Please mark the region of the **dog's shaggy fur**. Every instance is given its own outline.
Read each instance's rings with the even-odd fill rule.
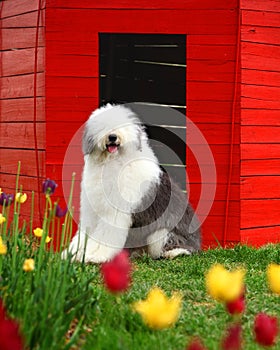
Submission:
[[[69,248],[74,260],[98,263],[108,261],[124,248],[137,253],[144,250],[154,258],[167,257],[174,257],[181,254],[190,254],[201,249],[199,224],[186,196],[159,165],[158,160],[149,145],[146,133],[137,116],[128,108],[122,105],[108,105],[95,111],[90,117],[86,125],[83,139],[84,167],[81,186],[80,213],[80,224],[78,232],[70,244]]]

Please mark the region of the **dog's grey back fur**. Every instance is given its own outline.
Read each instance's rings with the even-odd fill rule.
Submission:
[[[199,225],[198,221],[191,206],[188,202],[186,196],[177,184],[170,179],[168,174],[163,171],[161,175],[159,184],[155,183],[146,196],[142,199],[141,204],[132,214],[132,224],[126,244],[127,248],[145,246],[148,236],[161,229],[165,229],[169,231],[168,239],[162,251],[166,251],[178,248],[182,248],[187,250],[191,253],[201,250],[201,243]]]

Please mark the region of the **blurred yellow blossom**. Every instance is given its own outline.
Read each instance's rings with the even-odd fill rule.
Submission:
[[[37,237],[41,238],[43,234],[43,229],[42,229],[38,227],[37,228],[33,230],[34,235]]]
[[[49,243],[52,239],[51,237],[47,236],[45,240],[45,243]]]
[[[6,244],[4,244],[1,235],[0,237],[0,255],[5,255],[7,252],[7,248]]]
[[[244,281],[243,283],[245,272],[243,269],[237,269],[231,272],[227,270],[220,264],[214,264],[209,270],[206,275],[206,285],[208,293],[215,299],[222,302],[230,302],[235,300],[239,298],[244,291]]]
[[[6,218],[4,217],[2,213],[0,213],[0,225],[4,223],[5,221],[6,223]]]
[[[29,259],[25,259],[23,266],[23,270],[27,272],[33,271],[35,268],[35,264],[34,259],[30,258]]]
[[[0,188],[0,195],[3,193],[2,188]]]
[[[272,292],[280,295],[280,265],[273,263],[271,263],[267,268],[267,274],[268,284]]]
[[[27,195],[26,193],[22,193],[18,192],[15,197],[16,202],[21,203],[21,204],[25,202],[27,199]]]
[[[182,300],[182,296],[178,293],[174,293],[170,299],[165,294],[160,288],[154,287],[149,292],[146,300],[136,302],[133,306],[135,311],[139,313],[142,317],[143,321],[151,328],[156,329],[161,329],[169,327],[173,325],[177,320],[179,316],[181,308]]]

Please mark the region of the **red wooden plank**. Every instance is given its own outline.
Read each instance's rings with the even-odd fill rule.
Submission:
[[[208,100],[231,101],[233,96],[233,84],[224,82],[195,82],[189,81],[187,88],[187,100]]]
[[[36,162],[36,154],[35,150],[26,150],[18,149],[0,148],[0,157],[1,161],[0,168],[0,172],[5,173],[13,174],[17,174],[17,169],[19,160],[21,163],[21,170],[20,174],[27,176],[33,176],[37,173]],[[39,170],[40,174],[45,174],[45,151],[38,151],[39,165]]]
[[[234,45],[217,45],[219,44],[214,45],[188,44],[187,49],[187,55],[188,59],[201,60],[220,60],[220,65],[222,60],[225,64],[229,61],[233,61],[235,60],[236,50],[236,46]],[[223,68],[226,70],[225,66]]]
[[[241,120],[241,124],[244,125],[263,125],[280,126],[280,111],[278,110],[272,110],[252,109],[243,109],[242,111]]]
[[[87,118],[91,112],[98,107],[99,100],[95,97],[77,97],[79,96],[71,97],[65,97],[49,96],[47,102],[47,106],[46,110],[47,114],[47,119],[55,121],[61,121],[65,120],[63,113],[70,113],[70,120],[71,118],[71,112],[76,113],[82,112],[81,115],[87,115]],[[86,120],[82,118],[76,119],[72,121],[79,120],[84,121]],[[60,113],[62,113],[62,120],[60,116]]]
[[[265,100],[272,101],[279,101],[280,93],[280,86],[274,87],[266,86],[262,86],[252,85],[242,84],[241,89],[241,95],[245,97],[250,97],[252,98]],[[279,106],[280,108],[280,104],[279,102]]]
[[[0,58],[2,61],[2,76],[22,75],[23,74],[33,73],[34,71],[35,51],[35,47],[30,49],[17,50],[5,51],[0,54]],[[44,71],[44,67],[45,61],[44,63],[45,48],[39,47],[37,53],[37,72]]]
[[[215,200],[218,201],[222,201],[226,199],[227,189],[227,184],[216,183],[216,187]],[[197,203],[200,197],[201,189],[201,184],[194,183],[190,183],[190,197],[191,201],[195,201]],[[239,183],[235,184],[231,184],[230,200],[235,201],[239,201],[240,199],[239,187]],[[211,199],[212,201],[212,197],[210,194],[206,193],[205,192],[205,196],[204,200],[208,201]]]
[[[279,87],[280,77],[280,72],[274,71],[265,71],[257,70],[253,68],[254,69],[242,69],[242,83],[246,84],[247,85],[261,85],[275,87]],[[267,69],[269,65],[271,70],[272,68],[268,60],[267,67]],[[265,57],[262,61],[266,61]],[[278,63],[279,63],[279,59],[278,58]],[[279,64],[278,65],[279,68]]]
[[[203,213],[204,208],[212,207],[211,208],[209,215],[207,211],[208,216],[221,216],[225,215],[226,205],[226,201],[221,201],[215,200],[214,202],[210,201],[209,202],[203,198],[195,198],[191,196],[190,198],[190,202],[193,206],[195,209],[197,206],[198,200],[202,200],[203,201],[203,205],[201,209],[201,212],[197,211],[196,212],[197,215],[203,217],[205,216],[205,213]],[[239,217],[240,213],[240,205],[239,201],[234,201],[232,199],[229,203],[229,216],[232,217]]]
[[[86,35],[83,35],[78,31],[69,37],[61,37],[61,33],[53,32],[49,31],[47,26],[46,29],[46,37],[48,49],[48,53],[58,54],[62,54],[67,55],[65,54],[76,55],[94,55],[98,54],[98,35],[93,36],[91,35],[87,40]]]
[[[269,12],[264,10],[262,11],[243,10],[241,11],[242,19],[242,24],[247,25],[259,25],[257,26],[279,27],[280,25],[280,5],[277,12]]]
[[[98,90],[99,79],[95,77],[49,77],[49,75],[46,79],[46,93],[48,97],[63,97],[63,98],[67,97],[71,98],[80,97],[85,97],[87,98],[92,97],[96,97],[96,93]]]
[[[245,229],[241,230],[241,243],[252,246],[257,247],[270,243],[279,243],[280,241],[280,237],[279,226],[273,226],[271,227],[266,227],[249,229]]]
[[[11,1],[4,1],[4,3],[2,7],[2,18],[4,18],[14,16],[25,13],[33,11],[36,11],[38,8],[38,0],[15,0]],[[45,5],[45,0],[41,0],[41,8],[43,8],[47,5]]]
[[[17,76],[7,77],[0,78],[0,82],[1,86],[0,96],[2,99],[13,98],[19,98],[34,97],[34,74],[29,74],[27,75],[21,75]],[[45,74],[43,73],[37,73],[37,87],[36,96],[41,97],[45,95],[45,80],[44,82]]]
[[[278,172],[277,176],[257,176],[242,178],[241,183],[240,189],[240,193],[241,199],[262,199],[266,198],[273,199],[280,198],[280,181],[279,170],[280,160],[278,160]]]
[[[246,68],[256,70],[265,70],[279,72],[280,70],[279,66],[280,48],[278,45],[265,44],[250,42],[242,42],[241,47],[242,52],[241,56],[242,64],[242,68]],[[272,84],[266,84],[269,85],[274,85]]]
[[[199,11],[187,10],[159,10],[155,11],[137,10],[132,10],[128,12],[121,10],[92,10],[86,11],[78,9],[71,11],[63,9],[49,9],[46,15],[47,27],[49,26],[49,30],[60,32],[62,36],[75,34],[78,28],[82,34],[87,32],[89,38],[97,32],[118,32],[159,33],[166,33],[207,34],[230,34],[235,33],[235,29],[237,16],[236,11],[224,10],[204,10]],[[154,20],[156,15],[157,21]]]
[[[226,35],[222,34],[216,35],[210,34],[212,35],[200,35],[196,34],[187,36],[187,44],[190,45],[215,45],[213,46],[220,45],[227,45],[225,46],[232,45],[236,45],[237,37],[235,31],[234,33]]]
[[[18,98],[16,99],[8,99],[0,101],[1,109],[1,122],[21,121],[22,122],[33,121],[34,111],[34,98]],[[45,121],[45,97],[41,97],[36,99],[36,121]]]
[[[270,44],[274,45],[278,45],[280,40],[280,28],[263,27],[251,26],[247,26],[243,25],[241,29],[241,41]]]
[[[204,124],[198,124],[196,125],[204,136],[209,145],[230,144],[231,142],[231,125],[229,124],[214,124],[206,123]],[[236,127],[236,131],[235,129],[233,144],[239,144],[240,140],[238,139],[240,138],[239,131],[239,126],[237,123]],[[197,140],[197,144],[200,144],[201,140]],[[188,127],[187,129],[187,140],[188,138]]]
[[[232,61],[228,61],[221,59],[214,60],[190,59],[191,53],[189,53],[187,60],[187,82],[192,81],[198,81],[221,82],[226,82],[233,83],[235,79],[234,68],[235,70],[235,63]],[[206,54],[203,49],[201,47],[201,55]]]
[[[241,200],[241,228],[267,227],[274,225],[280,225],[280,218],[279,214],[280,208],[280,199],[262,199],[258,200]]]
[[[241,108],[242,110],[247,108],[252,109],[257,109],[276,110],[280,110],[279,101],[280,100],[272,100],[260,98],[256,98],[256,93],[252,93],[251,89],[246,89],[246,96],[241,96]],[[264,86],[263,89],[265,88]]]
[[[264,0],[241,0],[240,3],[240,7],[241,9],[245,9],[261,11],[266,11],[279,12],[280,10],[280,5],[278,0],[268,0],[270,1]]]
[[[231,9],[237,7],[237,0],[229,0],[226,2],[219,0],[213,0],[210,5],[208,0],[202,0],[198,2],[195,0],[188,0],[187,2],[183,2],[176,0],[168,0],[163,2],[160,0],[155,0],[151,1],[145,0],[137,0],[132,2],[128,0],[120,0],[117,2],[108,1],[104,0],[96,2],[94,2],[91,0],[85,0],[81,3],[74,0],[67,0],[67,3],[63,0],[47,0],[47,7],[68,8],[72,9],[77,8],[92,9],[96,9],[98,8],[103,9],[107,8],[108,9],[163,9],[199,9],[197,10],[206,9]]]
[[[63,54],[61,55],[54,55],[50,65],[48,65],[48,70],[47,72],[48,76],[55,76],[76,77],[94,77],[98,78],[99,74],[98,57],[91,55],[67,55]]]
[[[2,50],[16,49],[27,48],[35,47],[36,41],[36,33],[37,29],[35,28],[13,28],[9,29],[3,29],[1,30],[2,36]],[[38,46],[44,46],[45,44],[44,31],[44,27],[41,27],[37,30],[39,30],[39,35]]]
[[[257,160],[259,159],[247,160],[243,160],[241,163],[241,175],[243,176],[250,175],[277,175],[279,174],[280,164],[280,154],[278,159],[265,159]],[[268,179],[263,179],[263,181],[271,181]]]
[[[224,232],[224,216],[218,217],[209,216],[203,224],[202,226],[203,244],[204,249],[222,244]],[[228,229],[226,239],[229,242],[234,242],[236,243],[240,241],[240,233],[239,218],[235,217],[230,217],[228,223]]]
[[[33,27],[37,27],[37,23],[38,13],[37,9],[35,11],[22,14],[11,17],[3,18],[2,21],[2,28],[12,28]],[[39,26],[44,26],[45,22],[45,9],[42,9],[40,12]],[[38,0],[37,1],[37,7],[38,9]]]
[[[263,144],[241,144],[240,146],[241,156],[241,160],[250,159],[271,159],[275,158],[279,159],[280,155],[280,144],[269,144],[269,146],[265,148]]]
[[[210,102],[205,100],[197,99],[199,100],[188,101],[187,110],[187,116],[195,122],[209,122],[210,119],[214,124],[215,122],[222,123],[230,123],[232,116],[231,118],[232,105],[231,101],[223,101],[213,100]]]
[[[241,142],[244,143],[267,143],[269,144],[274,143],[280,143],[280,128],[276,126],[262,126],[259,125],[255,126],[242,126],[241,131]]]
[[[0,131],[0,147],[13,148],[17,148],[34,149],[34,134],[33,123],[2,123]],[[36,124],[38,139],[38,149],[45,149],[45,123],[38,123]]]
[[[212,169],[211,170],[210,166],[204,165],[200,165],[200,169],[195,167],[190,164],[187,168],[187,172],[188,176],[190,182],[200,182],[201,180],[201,169],[204,171],[209,173]],[[228,173],[229,169],[227,164],[217,164],[216,167],[216,183],[223,184],[229,183],[228,182]],[[237,164],[233,164],[232,171],[232,184],[238,184],[240,180],[240,172],[239,165]]]

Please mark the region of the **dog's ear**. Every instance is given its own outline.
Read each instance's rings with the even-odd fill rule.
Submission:
[[[83,136],[82,144],[82,148],[84,155],[92,153],[95,144],[94,140],[93,135],[89,133],[88,127],[86,125],[85,130]]]

